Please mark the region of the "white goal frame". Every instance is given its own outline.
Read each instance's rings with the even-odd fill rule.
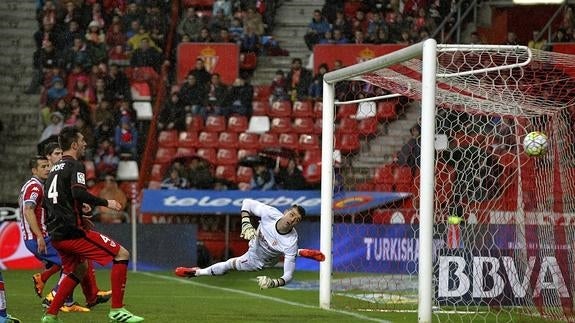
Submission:
[[[414,58],[422,57],[421,104],[421,152],[419,216],[418,316],[418,322],[432,322],[432,312],[434,288],[432,284],[433,272],[433,252],[434,198],[435,176],[435,150],[434,143],[435,131],[437,78],[452,76],[444,74],[437,74],[437,56],[438,50],[444,51],[461,50],[477,50],[491,48],[511,47],[515,48],[520,46],[472,45],[438,45],[434,39],[429,39],[424,41],[382,56],[325,74],[323,80],[323,101],[321,187],[321,231],[320,246],[321,250],[326,256],[326,260],[320,264],[319,308],[329,309],[331,305],[332,247],[333,208],[332,203],[333,195],[334,133],[335,107],[339,104],[335,100],[335,83],[344,80],[352,80],[363,74],[376,71],[395,64]],[[528,62],[522,62],[495,69],[508,69],[512,67],[526,65],[531,59],[531,53],[528,49],[529,57]],[[490,69],[476,70],[470,73],[485,72]]]

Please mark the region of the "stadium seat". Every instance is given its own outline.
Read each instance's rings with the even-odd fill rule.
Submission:
[[[243,149],[258,149],[260,145],[259,144],[259,134],[255,133],[244,132],[239,134],[238,141],[238,148]]]
[[[252,101],[252,116],[268,116],[269,114],[269,103],[266,101],[261,101],[257,100],[259,101]]]
[[[300,134],[298,143],[299,141],[298,149],[303,151],[320,149],[320,143],[319,138],[317,135],[313,134]]]
[[[278,139],[278,135],[274,133],[263,133],[265,134],[261,134],[259,140],[260,148],[277,147],[279,142]]]
[[[178,146],[178,134],[176,130],[164,130],[159,133],[158,138],[158,146],[163,148],[176,147]]]
[[[267,101],[269,100],[270,92],[270,86],[268,85],[254,85],[254,93],[253,100],[256,101]]]
[[[221,148],[237,148],[238,146],[238,134],[234,132],[228,132],[224,131],[219,134],[219,138],[218,140],[220,149]]]
[[[322,118],[323,116],[323,102],[320,101],[316,101],[314,104],[313,109],[314,117],[317,118]]]
[[[236,165],[238,161],[237,156],[237,150],[232,148],[221,148],[217,150],[216,160],[216,164],[221,165]]]
[[[249,52],[245,53],[241,53],[240,56],[240,69],[249,71],[254,70],[257,66],[257,57],[256,53],[252,52]]]
[[[249,124],[247,132],[254,133],[265,133],[269,131],[271,126],[270,123],[269,117],[265,116],[252,116],[249,121]]]
[[[153,110],[151,102],[147,101],[134,101],[132,105],[132,106],[136,113],[136,116],[137,120],[151,120],[153,117]]]
[[[198,132],[203,131],[205,126],[204,119],[200,116],[187,116],[186,119],[187,130],[189,131],[193,131]]]
[[[289,117],[276,117],[272,119],[271,123],[270,132],[274,133],[278,133],[278,134],[290,132],[292,131],[292,127],[291,120]]]
[[[198,147],[200,143],[199,142],[198,133],[194,131],[183,131],[185,132],[180,132],[178,139],[178,147],[193,148]]]
[[[183,157],[194,156],[195,154],[195,150],[194,148],[184,147],[178,147],[176,153],[176,157]]]
[[[357,133],[343,133],[336,142],[335,148],[341,150],[342,153],[352,153],[356,152],[360,149],[360,145],[359,134]]]
[[[281,133],[278,138],[279,146],[283,148],[286,148],[294,150],[298,150],[299,146],[299,135],[295,133]]]
[[[253,169],[250,167],[240,166],[237,168],[236,177],[236,181],[239,183],[250,183],[253,175]]]
[[[273,118],[274,117],[291,117],[292,112],[291,101],[285,100],[281,101],[277,101],[272,104],[269,111],[269,116]]]
[[[371,117],[369,118],[363,119],[359,121],[358,125],[358,129],[357,129],[359,133],[360,134],[364,136],[372,136],[376,134],[378,130],[378,127],[379,123],[376,117]]]
[[[206,131],[213,132],[221,132],[226,130],[226,118],[223,116],[215,115],[211,115],[206,118],[205,126],[204,130]]]
[[[177,149],[173,147],[171,148],[163,148],[161,147],[157,149],[155,161],[157,163],[165,164],[170,163],[172,159],[176,154]]]
[[[234,132],[239,133],[246,131],[248,128],[248,118],[245,116],[235,115],[233,115],[229,117],[227,126],[227,130],[230,131]]]
[[[377,103],[377,110],[376,115],[378,120],[383,121],[388,121],[396,119],[397,115],[396,107],[397,105],[397,101],[395,100],[392,100],[388,101],[382,101]]]
[[[215,172],[214,176],[219,179],[222,179],[229,182],[235,183],[236,181],[237,171],[235,166],[233,165],[218,165],[215,170]]]
[[[208,148],[214,148],[218,147],[219,143],[219,133],[215,132],[202,131],[199,135],[198,139],[199,143],[199,147]]]
[[[161,187],[161,181],[157,181],[151,180],[148,182],[148,189],[160,189]]]
[[[118,163],[118,167],[116,175],[117,180],[122,181],[137,181],[139,177],[139,170],[137,161],[133,160],[122,160]],[[86,176],[88,177],[88,172],[86,172]]]
[[[315,149],[306,150],[303,157],[302,164],[304,166],[313,163],[320,163],[322,158],[321,150],[319,148]]]
[[[140,81],[136,82],[130,82],[132,99],[135,101],[151,101],[151,91],[149,86],[147,82],[143,81]]]
[[[356,115],[357,111],[357,104],[344,104],[336,107],[337,111],[336,115],[336,119],[349,118],[353,117]]]
[[[216,149],[214,148],[199,148],[196,153],[196,156],[200,157],[209,162],[210,164],[215,165],[217,162],[217,156]]]
[[[412,184],[413,182],[413,172],[411,167],[407,166],[399,166],[395,168],[394,175],[394,183],[396,184],[401,183],[405,183]]]
[[[393,184],[394,178],[395,166],[391,164],[386,164],[376,169],[373,179],[374,184],[389,184],[390,186]]]
[[[374,191],[375,186],[373,182],[362,182],[355,185],[355,190],[358,191]]]
[[[323,125],[322,122],[322,118],[318,118],[316,119],[315,120],[313,129],[313,133],[320,135],[322,134]]]
[[[321,165],[318,163],[311,163],[303,166],[303,175],[307,183],[314,184],[319,183],[321,180]]]
[[[149,180],[153,181],[157,181],[161,182],[163,180],[165,169],[166,171],[167,166],[163,164],[153,164],[151,169],[150,176]]]
[[[300,117],[294,119],[292,126],[294,132],[302,134],[305,133],[310,133],[308,134],[314,133],[314,121],[312,118],[306,117]]]
[[[292,116],[296,118],[310,118],[314,117],[314,113],[313,108],[311,101],[297,101],[293,103],[292,112]]]
[[[249,156],[255,156],[259,153],[258,152],[256,149],[239,149],[237,153],[237,157],[238,161],[240,161],[244,158],[248,157]]]
[[[341,119],[337,128],[337,133],[344,134],[349,134],[358,133],[358,121],[354,119],[348,118],[347,117]]]

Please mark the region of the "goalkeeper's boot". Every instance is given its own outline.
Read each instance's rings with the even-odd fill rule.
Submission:
[[[177,267],[175,270],[175,275],[180,276],[178,277],[189,278],[196,277],[196,272],[201,268],[197,267]]]
[[[112,294],[111,290],[105,291],[101,291],[101,290],[97,292],[97,295],[95,300],[91,302],[87,302],[86,307],[91,308],[99,304],[106,303],[111,298]]]
[[[108,316],[109,320],[110,323],[118,323],[122,322],[127,323],[134,323],[143,322],[144,318],[135,315],[130,312],[124,308],[119,308],[117,309],[113,309],[109,312]]]
[[[63,323],[57,316],[49,314],[45,314],[42,318],[41,323]]]
[[[42,298],[42,295],[45,284],[46,283],[42,281],[40,273],[37,273],[32,276],[32,278],[34,286],[34,290],[36,294],[39,298]]]
[[[299,248],[298,253],[299,256],[315,260],[321,262],[325,260],[325,256],[321,251],[313,249],[300,249]]]

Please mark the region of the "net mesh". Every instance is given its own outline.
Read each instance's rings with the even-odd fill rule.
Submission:
[[[475,318],[493,316],[499,321],[518,321],[517,316],[574,320],[572,313],[575,279],[573,272],[575,171],[573,118],[575,61],[573,56],[509,46],[459,47],[440,46],[437,54],[435,192],[433,277],[435,314],[442,321],[461,320],[461,315],[471,315]],[[358,214],[339,214],[334,217],[334,274],[332,285],[334,307],[348,307],[380,311],[415,311],[417,307],[417,281],[419,170],[419,126],[422,59],[412,59],[355,78],[336,83],[335,148],[342,152],[342,160],[336,169],[335,190],[344,189],[363,191],[409,193],[410,197]],[[529,157],[523,150],[522,139],[532,130],[547,134],[549,146],[548,152],[539,157]],[[398,94],[392,98],[380,97],[387,94]],[[370,97],[380,98],[358,103]],[[350,239],[360,239],[358,243],[350,243]]]

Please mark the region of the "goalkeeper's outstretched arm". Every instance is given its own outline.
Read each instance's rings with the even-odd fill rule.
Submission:
[[[284,272],[282,277],[278,278],[271,278],[267,276],[258,276],[257,278],[260,289],[274,288],[284,286],[292,280],[295,269],[295,256],[285,256],[284,261]]]

